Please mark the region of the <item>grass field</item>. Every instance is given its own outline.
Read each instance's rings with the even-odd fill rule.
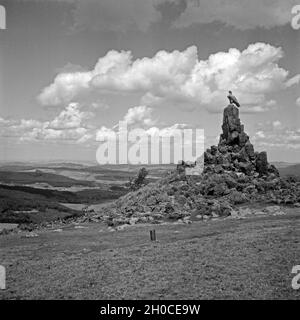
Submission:
[[[23,233],[1,236],[0,263],[6,267],[7,275],[7,289],[0,292],[0,299],[300,299],[300,290],[296,291],[291,288],[292,275],[291,270],[294,265],[300,264],[300,220],[299,209],[286,209],[287,214],[283,216],[253,217],[241,220],[229,219],[194,223],[189,225],[177,224],[133,226],[122,231],[110,232],[104,225],[96,224],[69,225],[60,232],[52,230],[37,231],[39,237],[25,238]],[[149,242],[149,231],[152,227],[156,229],[158,241]]]

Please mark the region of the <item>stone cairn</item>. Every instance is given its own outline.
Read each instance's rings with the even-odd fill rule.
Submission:
[[[221,173],[225,171],[230,171],[243,173],[249,176],[265,176],[272,175],[272,177],[279,177],[279,173],[275,166],[269,164],[267,160],[267,153],[264,151],[259,153],[254,151],[254,148],[249,139],[249,136],[244,131],[244,126],[241,124],[239,116],[239,109],[232,104],[229,104],[224,110],[223,116],[222,133],[220,137],[218,146],[213,146],[204,153],[205,172],[213,171],[217,173]]]
[[[232,103],[224,109],[222,129],[218,146],[212,146],[203,153],[204,164],[199,175],[187,175],[182,165],[178,165],[176,169],[157,182],[149,184],[120,198],[101,212],[84,217],[88,220],[97,221],[106,221],[109,226],[114,227],[125,224],[146,223],[159,223],[166,220],[189,222],[194,217],[205,219],[234,216],[241,206],[246,206],[251,203],[300,206],[300,182],[280,178],[278,171],[274,166],[268,163],[266,152],[255,152],[248,135],[244,131],[244,127],[241,123],[239,116],[239,110]]]

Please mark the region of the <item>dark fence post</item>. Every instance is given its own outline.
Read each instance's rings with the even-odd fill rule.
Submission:
[[[150,237],[151,241],[156,241],[156,234],[155,230],[150,230]]]

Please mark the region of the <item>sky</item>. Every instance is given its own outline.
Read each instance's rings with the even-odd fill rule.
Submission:
[[[117,130],[119,121],[127,121],[129,129],[142,128],[148,133],[159,132],[161,136],[179,128],[195,128],[204,129],[206,147],[217,143],[221,132],[222,112],[228,103],[227,92],[231,89],[241,104],[240,118],[256,150],[266,150],[270,161],[300,162],[300,29],[292,28],[292,8],[297,4],[296,0],[86,0],[10,0],[0,2],[6,8],[6,30],[0,30],[0,161],[95,161],[97,150],[102,139]]]

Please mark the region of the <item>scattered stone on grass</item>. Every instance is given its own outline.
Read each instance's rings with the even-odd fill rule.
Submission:
[[[39,235],[37,233],[33,232],[28,232],[30,233],[26,233],[23,237],[27,238],[38,237]]]

